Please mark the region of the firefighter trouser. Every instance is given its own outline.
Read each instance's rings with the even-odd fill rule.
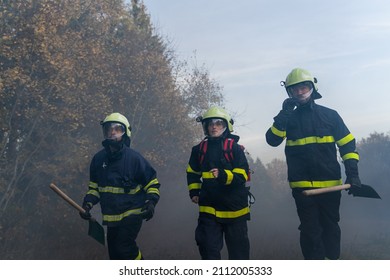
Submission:
[[[247,220],[230,223],[217,223],[214,219],[202,217],[199,217],[195,235],[195,239],[197,243],[202,260],[216,260],[221,259],[221,251],[223,247],[223,238],[225,235],[225,240],[228,252],[228,258],[232,260],[245,260],[249,259],[249,251],[250,247],[249,242],[247,224]]]
[[[338,223],[340,219],[339,210],[340,206],[341,192],[339,191],[310,196],[306,196],[302,194],[302,190],[294,188],[292,193],[295,201],[300,222],[299,231],[300,229],[300,244],[303,255],[305,259],[323,259],[327,258],[332,260],[339,259],[340,255],[340,249],[341,231]]]
[[[124,219],[118,226],[112,227],[107,227],[107,240],[109,256],[110,260],[128,260],[143,259],[140,251],[136,243],[136,239],[139,232],[141,228],[142,223],[142,219],[138,216],[132,217],[131,216]]]

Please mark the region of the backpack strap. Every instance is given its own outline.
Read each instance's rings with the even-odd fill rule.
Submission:
[[[231,138],[225,138],[223,143],[222,144],[223,153],[225,158],[227,162],[232,162],[234,158],[233,151],[233,145],[235,141],[235,139]],[[199,151],[199,163],[201,164],[203,163],[208,146],[208,139],[206,138],[200,142]],[[251,181],[251,175],[252,171],[253,170],[249,169],[247,182]],[[245,147],[242,145],[238,144],[240,148],[244,151],[245,151]]]
[[[203,163],[205,156],[207,150],[208,144],[207,138],[203,139],[200,143],[199,152],[199,161],[200,165]]]
[[[236,141],[232,138],[226,138],[224,142],[223,150],[225,158],[226,158],[227,162],[229,162],[233,161],[234,158],[233,153],[233,149],[232,151],[233,143]],[[250,181],[251,179],[251,172],[252,172],[249,168],[248,176],[248,180],[246,181]],[[241,150],[245,152],[245,147],[242,145],[237,143]]]
[[[225,138],[222,144],[223,155],[227,162],[232,162],[234,158],[233,151],[233,145],[235,141],[233,138]],[[206,138],[200,142],[199,151],[199,161],[201,165],[203,163],[208,146],[208,139]],[[242,145],[238,145],[244,150],[245,149]]]
[[[233,149],[232,149],[234,141],[234,139],[230,138],[225,138],[223,145],[223,150],[224,156],[227,161],[228,162],[232,162],[234,158],[233,153]]]
[[[235,141],[233,138],[226,138],[223,144],[223,150],[224,156],[227,161],[228,162],[232,162],[234,158],[233,154],[233,150],[232,148]],[[249,169],[247,182],[249,182],[251,179],[251,174],[252,170]],[[237,143],[241,150],[245,152],[245,147],[242,145]]]

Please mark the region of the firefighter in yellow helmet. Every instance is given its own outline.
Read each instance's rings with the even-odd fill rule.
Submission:
[[[340,191],[326,193],[314,196],[304,196],[303,191],[309,189],[330,187],[342,184],[341,169],[337,157],[338,151],[344,163],[347,181],[353,188],[361,188],[358,170],[359,155],[356,150],[356,142],[353,136],[338,113],[333,110],[315,103],[322,96],[318,93],[317,80],[306,69],[295,68],[288,75],[285,81],[280,82],[285,88],[289,97],[283,102],[282,109],[275,118],[272,126],[266,133],[266,142],[272,146],[278,146],[286,139],[285,152],[288,170],[288,179],[296,205],[300,223],[300,243],[302,252],[305,259],[338,259],[340,255],[340,247],[341,231],[338,223],[340,218],[339,212],[341,193]]]
[[[219,107],[211,107],[202,117],[198,117],[197,121],[201,122],[206,137],[197,145],[193,147],[186,172],[190,199],[194,203],[199,204],[199,216],[195,236],[199,251],[202,259],[221,259],[220,252],[223,246],[223,239],[224,235],[228,251],[229,259],[249,259],[249,244],[247,222],[250,218],[250,213],[248,203],[248,195],[249,191],[246,185],[249,174],[248,163],[243,149],[238,143],[239,137],[233,134],[233,121],[227,112]]]
[[[136,238],[142,226],[143,218],[147,221],[153,217],[155,207],[160,198],[159,191],[160,184],[157,179],[156,172],[144,157],[130,147],[131,127],[126,117],[119,113],[111,113],[101,123],[104,139],[102,143],[104,148],[94,155],[90,165],[90,179],[88,189],[83,201],[83,208],[87,211],[80,214],[83,219],[91,219],[90,211],[95,204],[100,203],[103,220],[103,224],[107,226],[107,242],[110,259],[143,259],[143,256],[136,243]]]

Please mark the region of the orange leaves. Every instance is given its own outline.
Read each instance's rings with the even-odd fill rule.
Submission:
[[[74,0],[56,1],[52,0],[30,1],[15,0],[0,8],[1,13],[10,15],[4,20],[7,24],[0,27],[0,54],[1,80],[0,89],[6,89],[7,99],[3,99],[0,109],[0,117],[6,121],[7,131],[13,131],[18,145],[11,145],[5,149],[11,161],[13,157],[30,158],[34,165],[24,169],[23,177],[27,180],[37,172],[37,166],[48,166],[42,173],[61,175],[64,169],[68,170],[67,180],[79,180],[80,161],[87,167],[85,158],[88,153],[92,154],[100,146],[101,137],[99,122],[108,112],[119,111],[126,115],[133,126],[133,143],[157,168],[184,165],[195,134],[190,116],[197,104],[187,104],[187,97],[176,83],[172,52],[158,35],[152,34],[153,28],[142,4],[133,3],[132,10],[125,8],[122,1],[104,0]],[[196,85],[204,89],[201,96],[210,96],[206,91],[214,88],[207,74],[200,77],[187,77],[186,81],[190,83],[196,78]],[[0,139],[3,143],[13,143],[11,139]],[[20,172],[20,165],[15,166],[9,168]],[[11,170],[5,171],[0,176],[12,174]],[[194,88],[195,84],[188,84],[188,89]],[[16,182],[15,186],[23,188],[22,184]],[[51,128],[46,132],[42,127]]]

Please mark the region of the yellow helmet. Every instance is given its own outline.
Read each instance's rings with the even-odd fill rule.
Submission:
[[[104,132],[104,128],[105,124],[110,123],[118,123],[124,126],[124,132],[130,139],[131,135],[131,127],[126,117],[119,113],[113,113],[109,115],[102,121],[100,123],[103,127],[103,134]]]
[[[288,75],[287,74],[286,81],[281,81],[281,85],[285,87],[287,92],[290,97],[293,95],[290,91],[290,87],[297,84],[304,83],[309,83],[311,87],[312,89],[313,87],[313,99],[318,99],[322,97],[318,92],[317,80],[316,78],[312,76],[310,72],[304,69],[300,68],[295,68]]]
[[[208,109],[203,115],[203,116],[198,117],[195,119],[199,122],[202,122],[203,129],[206,136],[208,134],[207,127],[207,120],[214,119],[214,118],[221,119],[225,121],[228,128],[229,132],[233,132],[233,126],[234,122],[233,120],[227,112],[226,110],[222,108],[217,106],[213,106]]]

